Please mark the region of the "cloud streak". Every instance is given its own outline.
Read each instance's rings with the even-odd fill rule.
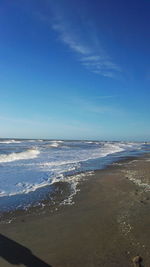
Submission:
[[[85,68],[94,73],[107,77],[112,78],[116,78],[120,75],[122,71],[120,67],[116,64],[101,46],[100,41],[96,33],[95,29],[89,27],[88,23],[81,23],[81,19],[78,14],[74,15],[78,17],[75,19],[68,18],[68,14],[60,9],[54,9],[53,15],[53,19],[51,23],[51,26],[54,31],[58,33],[59,39],[64,44],[72,51],[76,54],[78,60]]]

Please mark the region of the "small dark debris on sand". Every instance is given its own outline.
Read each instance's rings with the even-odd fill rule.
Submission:
[[[142,264],[143,260],[141,256],[136,256],[132,259],[133,265],[135,267],[142,267],[143,265]]]

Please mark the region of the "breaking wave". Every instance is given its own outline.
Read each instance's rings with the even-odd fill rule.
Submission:
[[[0,154],[0,163],[3,163],[10,162],[18,160],[31,159],[36,158],[40,153],[40,151],[35,149],[30,149],[28,150],[27,150],[23,152],[16,153],[6,154]]]
[[[10,144],[17,143],[21,143],[21,141],[13,140],[1,140],[0,143],[3,144]]]
[[[0,166],[1,170],[0,177],[0,197],[5,196],[31,192],[39,188],[53,183],[59,181],[65,180],[69,182],[70,175],[75,175],[78,173],[98,169],[114,161],[122,155],[129,155],[142,149],[143,143],[111,142],[89,141],[72,141],[50,140],[22,140],[21,144],[11,145],[4,145],[0,144],[0,151],[6,154],[0,154]],[[19,142],[19,140],[13,140],[1,139],[0,141],[14,142]],[[113,156],[116,152],[118,154]]]
[[[55,147],[56,148],[60,146],[63,142],[64,141],[50,141],[49,147]]]

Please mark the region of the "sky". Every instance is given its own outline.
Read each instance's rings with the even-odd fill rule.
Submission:
[[[0,0],[0,138],[36,138],[59,139],[74,139],[150,141],[150,21],[150,0],[75,0]]]

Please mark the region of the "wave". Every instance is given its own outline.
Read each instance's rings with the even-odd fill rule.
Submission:
[[[48,141],[44,141],[44,145],[40,145],[32,146],[27,145],[23,143],[23,148],[27,148],[22,152],[16,152],[9,154],[0,154],[0,163],[4,163],[16,161],[8,166],[4,164],[2,165],[0,179],[1,186],[0,191],[0,197],[10,195],[20,194],[29,192],[34,191],[38,188],[51,184],[55,182],[64,180],[69,181],[70,175],[85,171],[97,169],[98,161],[101,169],[101,162],[103,168],[103,161],[105,164],[105,157],[109,156],[109,154],[111,159],[111,154],[121,152],[120,157],[123,151],[130,151],[139,149],[142,145],[138,143],[116,142],[94,142],[94,145],[83,145],[83,141],[80,142],[81,146],[79,148],[79,141],[77,144],[73,141],[68,142],[68,149],[65,149],[65,141],[53,140]],[[29,159],[33,159],[37,157],[38,155],[38,159],[30,161]],[[106,165],[110,161],[106,159]],[[84,162],[89,160],[89,162],[84,164]],[[95,161],[94,159],[99,159]],[[38,147],[40,148],[38,151]],[[101,157],[103,160],[101,161]],[[64,143],[62,146],[63,141]],[[23,160],[25,161],[18,161]]]
[[[53,143],[49,145],[52,147],[59,147],[59,143],[55,142],[53,142]]]
[[[59,140],[54,140],[52,141],[51,142],[63,143],[65,141]]]
[[[56,148],[60,146],[63,142],[64,141],[50,141],[51,143],[50,142],[49,147],[56,147]]]
[[[40,153],[40,151],[36,149],[30,149],[23,152],[13,153],[7,155],[5,154],[1,154],[0,157],[0,163],[3,163],[15,161],[19,160],[30,159],[36,158]]]
[[[4,140],[0,141],[1,144],[10,144],[17,143],[21,143],[21,141],[13,140]]]
[[[93,141],[84,141],[85,144],[92,144],[96,142]]]
[[[62,160],[52,161],[41,163],[40,162],[39,167],[43,168],[46,167],[50,167],[66,165],[74,164],[90,160],[100,158],[105,157],[108,155],[110,155],[116,153],[121,152],[125,150],[125,148],[118,145],[109,144],[105,144],[104,147],[102,147],[95,149],[89,151],[89,152],[85,150],[81,150],[79,156],[77,152],[76,156],[72,159],[70,154],[70,159]]]

